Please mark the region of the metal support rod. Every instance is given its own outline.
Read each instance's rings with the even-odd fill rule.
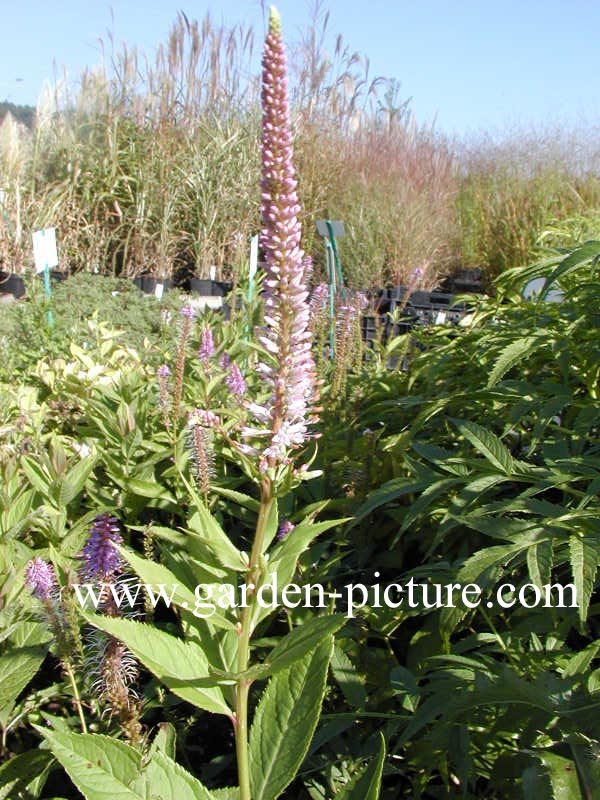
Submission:
[[[329,296],[330,340],[330,358],[333,359],[335,354],[335,306],[336,284],[336,276],[333,251],[330,243],[325,239],[326,259],[326,265],[329,284]]]
[[[44,285],[45,293],[48,305],[50,307],[51,300],[51,295],[50,272],[47,264],[44,269]],[[54,327],[54,321],[52,311],[48,306],[47,314],[47,318],[49,327],[52,328]]]

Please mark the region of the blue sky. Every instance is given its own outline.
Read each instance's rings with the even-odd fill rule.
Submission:
[[[600,27],[600,2],[593,0],[410,0],[329,0],[324,7],[330,12],[330,47],[339,32],[349,47],[370,57],[371,73],[399,79],[403,97],[412,97],[412,107],[418,121],[436,121],[437,127],[448,133],[498,132],[507,128],[554,125],[596,125],[600,120],[600,85],[595,38]],[[117,41],[125,41],[151,53],[165,37],[180,8],[192,19],[202,18],[207,10],[224,23],[256,23],[258,32],[263,30],[261,0],[195,0],[191,4],[183,0],[87,0],[57,0],[52,4],[38,0],[2,0],[2,45],[0,49],[0,99],[35,104],[44,80],[52,78],[54,62],[75,80],[82,67],[97,64],[101,58],[98,41],[111,28]],[[286,40],[292,43],[309,20],[313,3],[302,0],[278,0]]]

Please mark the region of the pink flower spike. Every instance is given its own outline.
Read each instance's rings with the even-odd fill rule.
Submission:
[[[277,534],[277,538],[280,540],[285,538],[290,532],[294,530],[295,526],[291,521],[287,520],[283,520],[280,525]]]
[[[226,384],[235,397],[242,397],[246,391],[246,384],[240,369],[237,364],[233,363],[231,366],[229,373],[226,379]]]
[[[194,318],[195,314],[194,308],[188,305],[186,305],[180,309],[180,314],[185,318],[190,320]]]
[[[215,355],[215,348],[211,329],[207,326],[203,327],[201,343],[198,353],[199,358],[204,364],[208,363],[209,359]]]
[[[189,414],[189,421],[190,425],[198,425],[202,427],[215,429],[220,427],[220,419],[215,413],[209,410],[196,408],[191,412]]]
[[[53,566],[39,557],[35,557],[26,564],[25,577],[27,585],[35,597],[41,600],[45,601],[49,600],[53,590],[56,586],[56,579]]]
[[[297,183],[294,170],[286,59],[278,12],[271,6],[262,64],[262,181],[261,185],[262,215],[261,243],[265,262],[265,326],[259,337],[259,342],[272,357],[277,366],[259,364],[256,369],[271,383],[272,391],[266,414],[255,417],[259,424],[267,422],[268,446],[262,451],[261,470],[288,462],[287,450],[301,446],[308,435],[307,427],[311,408],[316,399],[316,382],[315,367],[310,347],[309,322],[310,316],[304,280],[311,268],[300,246],[301,235],[300,208],[296,191]],[[248,426],[246,436],[253,428]]]

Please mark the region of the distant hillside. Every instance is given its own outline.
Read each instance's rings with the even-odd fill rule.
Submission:
[[[34,126],[36,109],[32,106],[26,105],[18,105],[7,101],[0,102],[0,123],[2,122],[7,113],[11,113],[15,118],[18,121],[26,125],[30,130]]]

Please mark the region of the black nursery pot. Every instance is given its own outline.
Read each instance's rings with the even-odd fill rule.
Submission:
[[[69,273],[59,270],[51,269],[49,272],[50,280],[52,283],[56,283],[65,281],[69,277]],[[43,280],[44,278],[44,272],[43,270],[37,273],[37,277]]]
[[[155,294],[157,285],[162,284],[163,286],[163,291],[173,288],[173,280],[160,278],[153,276],[144,275],[133,279],[133,283],[145,294]]]
[[[25,284],[23,279],[19,275],[0,272],[0,294],[9,294],[19,299],[25,295]]]
[[[227,282],[218,281],[214,281],[210,279],[204,279],[192,278],[190,281],[190,291],[195,294],[206,297],[207,296],[224,296],[232,289],[232,284]]]
[[[469,268],[455,274],[452,279],[451,290],[456,293],[483,293],[484,289],[483,280],[483,272],[481,268]]]

